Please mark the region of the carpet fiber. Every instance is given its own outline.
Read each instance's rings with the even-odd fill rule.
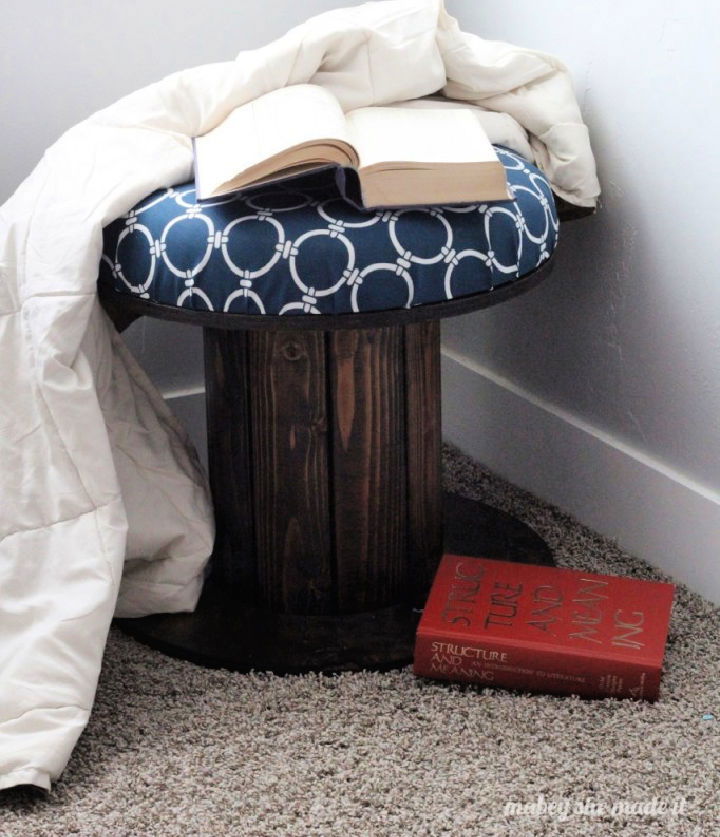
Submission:
[[[522,694],[418,680],[409,671],[282,677],[209,670],[165,657],[112,630],[108,641],[94,711],[65,772],[50,794],[19,788],[0,793],[0,835],[75,835],[186,835],[297,836],[466,835],[720,835],[720,647],[720,609],[679,585],[674,606],[660,700],[655,705],[614,699],[593,700]],[[446,487],[510,512],[528,523],[551,545],[558,565],[649,579],[666,577],[548,505],[490,475],[455,450],[445,448]]]

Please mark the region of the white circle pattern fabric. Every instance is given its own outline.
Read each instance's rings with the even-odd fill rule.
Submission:
[[[513,200],[466,205],[370,210],[359,210],[340,195],[332,170],[324,170],[293,181],[284,188],[275,185],[215,200],[196,202],[193,182],[153,193],[105,229],[99,277],[118,291],[168,305],[203,311],[265,315],[334,314],[405,308],[487,292],[530,273],[550,256],[556,246],[559,226],[551,188],[539,169],[507,148],[495,146],[506,171]]]

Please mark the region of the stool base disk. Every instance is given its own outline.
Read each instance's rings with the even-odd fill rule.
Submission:
[[[191,661],[210,668],[224,668],[241,672],[256,671],[290,674],[312,671],[331,673],[340,671],[383,670],[402,667],[412,662],[414,638],[422,603],[402,603],[374,611],[337,616],[325,615],[312,616],[274,613],[244,604],[234,589],[214,583],[210,576],[194,613],[160,614],[133,619],[115,619],[113,624],[127,634],[149,646],[171,656]],[[553,565],[552,554],[548,546],[531,528],[507,514],[484,504],[455,494],[444,493],[444,548],[446,552],[535,564]]]

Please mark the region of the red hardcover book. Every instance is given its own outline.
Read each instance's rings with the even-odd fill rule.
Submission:
[[[655,700],[658,696],[666,638],[675,586],[667,583],[588,573],[577,570],[444,554],[417,630],[413,673],[426,677],[477,683],[485,686],[591,697],[620,697]]]

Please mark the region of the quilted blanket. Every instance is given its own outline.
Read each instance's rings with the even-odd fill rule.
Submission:
[[[188,181],[192,165],[191,139],[218,124],[233,108],[273,89],[307,81],[329,87],[345,109],[408,100],[437,92],[487,109],[491,139],[532,155],[560,197],[580,206],[592,206],[599,191],[590,145],[565,67],[551,56],[463,33],[438,0],[385,0],[319,15],[263,48],[238,54],[236,60],[184,70],[126,97],[69,130],[44,155],[40,163],[0,211],[0,491],[0,788],[29,783],[48,789],[63,770],[90,715],[111,618],[193,609],[199,596],[213,541],[212,513],[205,479],[186,437],[101,311],[95,293],[103,228],[153,190]]]

